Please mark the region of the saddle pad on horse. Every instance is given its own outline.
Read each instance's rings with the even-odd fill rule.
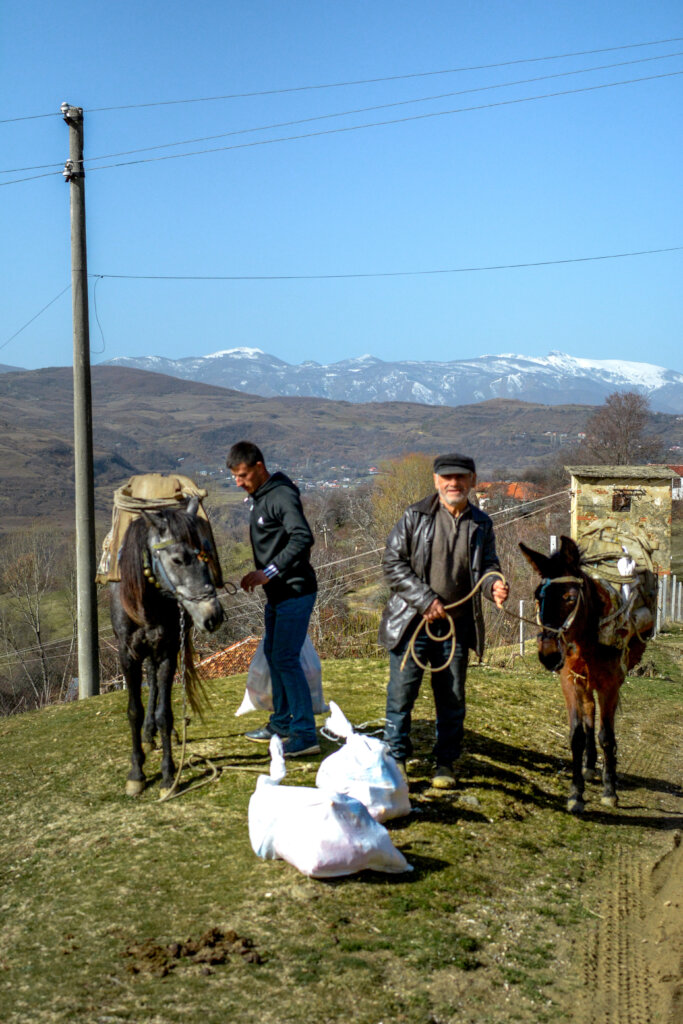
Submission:
[[[207,495],[207,490],[198,487],[190,478],[180,475],[168,475],[150,473],[131,477],[124,485],[115,491],[111,528],[103,541],[102,552],[95,581],[100,584],[120,581],[118,554],[128,527],[143,511],[159,511],[166,508],[183,508],[189,498],[195,497],[199,499],[198,515],[208,522],[208,517],[202,506],[202,501]]]

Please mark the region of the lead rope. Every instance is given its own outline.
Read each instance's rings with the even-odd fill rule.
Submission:
[[[446,618],[449,624],[448,632],[441,636],[435,636],[430,629],[430,623],[423,617],[413,634],[408,644],[400,668],[402,672],[410,655],[418,667],[425,671],[429,666],[420,661],[415,652],[415,643],[420,631],[424,628],[429,638],[436,641],[442,641],[451,640],[451,648],[448,658],[444,664],[438,668],[431,667],[431,673],[442,671],[449,667],[455,655],[456,641],[455,623],[453,617],[447,614]],[[503,583],[507,583],[504,574],[497,570],[488,570],[479,580],[471,591],[463,598],[444,606],[444,610],[447,611],[465,603],[471,599],[487,578],[492,577],[498,577]]]
[[[187,741],[187,727],[189,721],[187,711],[186,660],[186,654],[185,641],[186,637],[185,618],[185,611],[182,605],[178,602],[180,621],[180,677],[182,684],[182,718],[183,722],[181,751],[179,764],[174,781],[171,787],[164,795],[159,798],[159,802],[164,802],[206,785],[218,778],[219,772],[215,765],[204,755],[191,755],[187,762],[189,766],[196,766],[204,762],[209,768],[212,774],[207,778],[193,783],[181,791],[178,789],[181,774],[184,766]]]

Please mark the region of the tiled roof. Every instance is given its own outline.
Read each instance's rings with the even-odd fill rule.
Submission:
[[[206,679],[220,678],[246,672],[260,641],[260,637],[250,636],[245,639],[238,641],[226,648],[202,659],[197,665],[197,670],[201,678]]]

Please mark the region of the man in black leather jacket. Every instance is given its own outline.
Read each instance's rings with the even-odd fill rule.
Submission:
[[[412,710],[420,688],[423,671],[409,652],[404,669],[400,669],[407,646],[422,618],[433,636],[424,627],[415,641],[415,654],[423,665],[429,664],[436,709],[436,770],[431,784],[438,788],[452,788],[456,781],[455,769],[462,752],[465,711],[465,687],[469,650],[474,649],[481,659],[485,641],[481,593],[501,608],[510,591],[502,576],[489,576],[471,597],[473,588],[487,572],[500,571],[491,518],[470,503],[467,496],[476,483],[475,463],[469,456],[453,453],[434,459],[435,493],[408,508],[388,538],[383,558],[384,574],[392,592],[379,626],[379,642],[390,652],[390,674],[387,696],[385,740],[401,766],[412,752],[410,734]],[[455,639],[453,659],[446,665],[452,649],[447,614],[454,619]],[[447,613],[444,606],[456,603]]]

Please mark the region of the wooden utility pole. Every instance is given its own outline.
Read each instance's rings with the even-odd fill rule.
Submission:
[[[96,570],[94,510],[94,487],[89,333],[84,171],[83,164],[83,109],[63,102],[61,111],[69,128],[70,156],[63,173],[70,186],[71,249],[72,269],[74,427],[76,551],[77,561],[77,611],[79,699],[99,694],[99,660],[95,574]]]

